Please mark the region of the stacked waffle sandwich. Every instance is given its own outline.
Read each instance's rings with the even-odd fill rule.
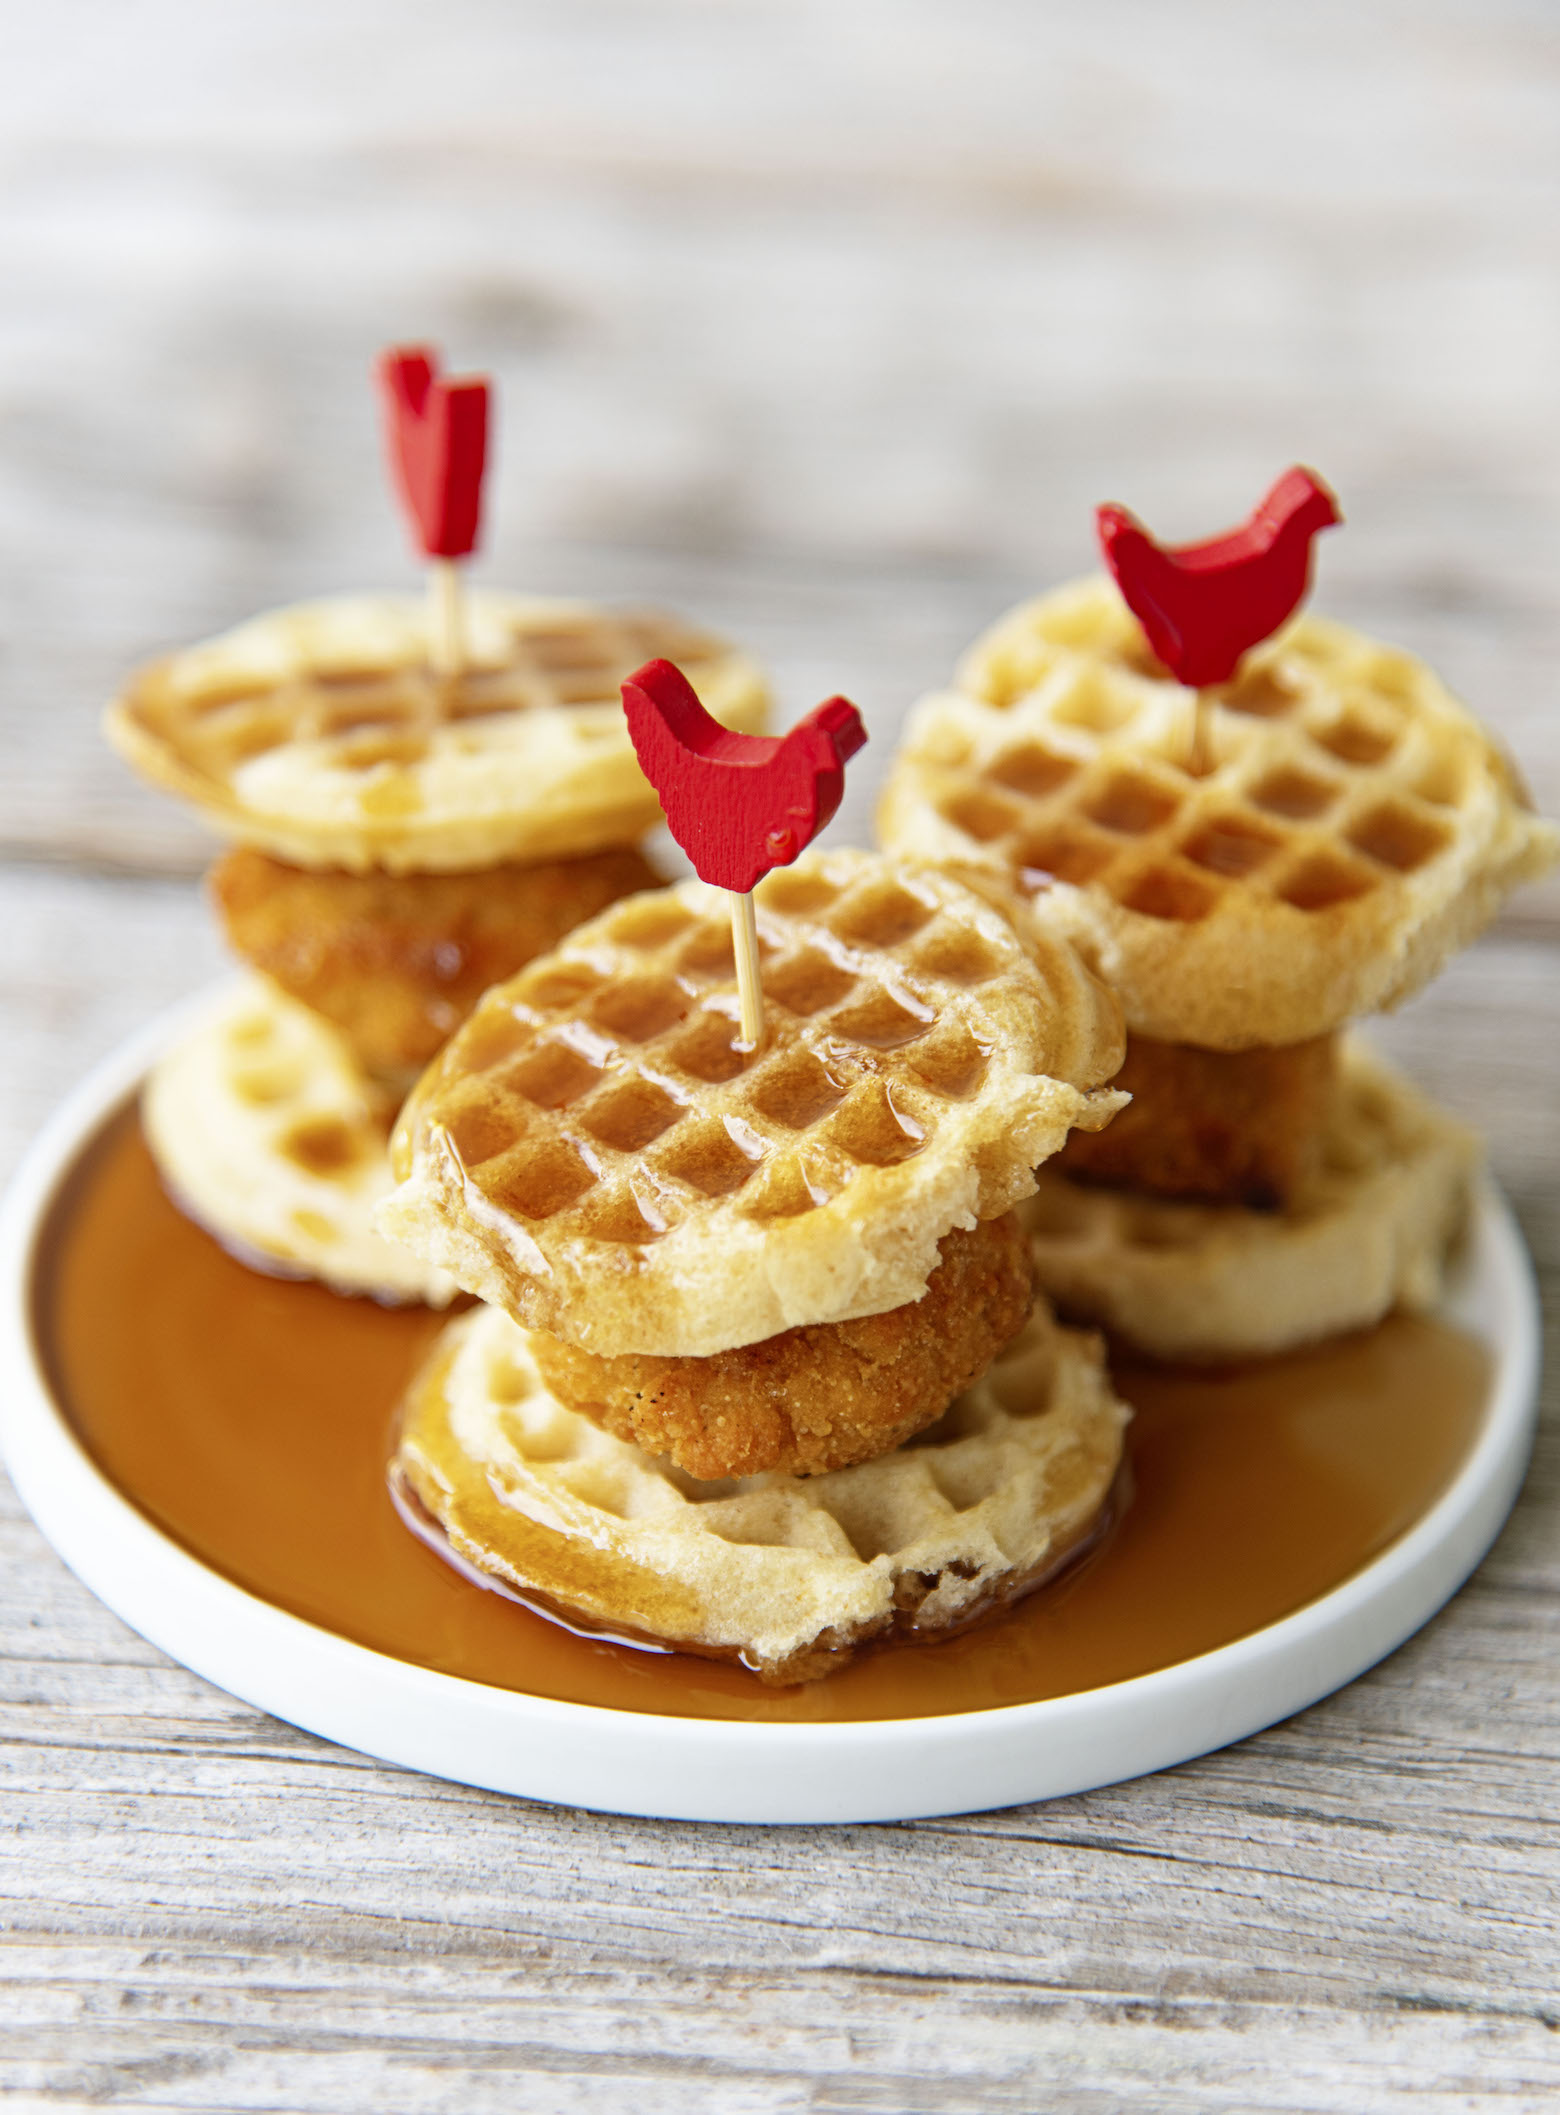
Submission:
[[[696,880],[617,904],[485,997],[406,1102],[392,1149],[401,1184],[379,1224],[487,1303],[450,1325],[407,1402],[392,1478],[406,1516],[488,1580],[587,1630],[736,1659],[779,1682],[828,1672],[867,1637],[948,1632],[1047,1578],[1100,1525],[1119,1461],[1125,1413],[1110,1394],[1097,1343],[1032,1316],[1032,1266],[1013,1210],[1072,1128],[1097,1129],[1122,1101],[1106,1085],[1121,1061],[1120,1011],[1065,941],[1018,928],[999,906],[952,876],[866,852],[808,853],[755,892],[765,1023],[757,1045],[742,1039],[726,895]]]
[[[1039,1279],[1060,1305],[1160,1357],[1213,1361],[1281,1350],[1433,1301],[1449,1245],[1463,1217],[1476,1150],[1464,1131],[1341,1030],[1360,1015],[1407,999],[1488,922],[1509,890],[1555,862],[1560,835],[1534,815],[1514,767],[1464,707],[1413,656],[1307,614],[1250,647],[1225,682],[1188,686],[1174,679],[1116,586],[1102,577],[1072,585],[1012,612],[969,651],[952,687],[915,709],[883,799],[880,828],[889,849],[1000,880],[1078,948],[1121,998],[1130,1038],[1119,1083],[1133,1104],[1102,1138],[1077,1139],[1044,1171],[1029,1215]]]
[[[188,799],[231,843],[211,879],[227,937],[255,971],[154,1068],[143,1103],[147,1134],[165,1181],[192,1216],[257,1266],[388,1299],[448,1300],[454,1286],[372,1231],[372,1210],[391,1187],[385,1137],[403,1092],[488,985],[551,947],[571,927],[657,879],[638,843],[660,816],[624,731],[617,685],[649,653],[677,653],[714,714],[738,728],[762,724],[766,693],[754,665],[734,650],[670,617],[488,594],[467,601],[463,664],[456,673],[434,670],[424,605],[410,598],[342,598],[279,610],[143,669],[108,713],[109,738],[150,781]]]

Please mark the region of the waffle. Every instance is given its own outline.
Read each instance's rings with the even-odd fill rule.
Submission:
[[[1411,994],[1487,923],[1510,888],[1545,871],[1560,854],[1560,833],[1533,815],[1513,766],[1422,663],[1339,625],[1305,615],[1249,654],[1235,682],[1203,693],[1205,732],[1194,744],[1194,699],[1150,657],[1137,623],[1107,580],[1081,581],[1010,614],[967,654],[953,690],[916,707],[881,805],[882,838],[897,853],[1006,871],[1029,893],[1045,890],[1045,913],[1119,993],[1130,1030],[1162,1040],[1229,1050],[1302,1041]]]
[[[393,1185],[385,1146],[391,1107],[362,1073],[345,1042],[328,1023],[259,977],[244,977],[151,1071],[143,1093],[142,1116],[147,1140],[165,1183],[185,1211],[246,1263],[275,1275],[318,1278],[340,1292],[368,1294],[387,1303],[418,1302],[443,1307],[456,1292],[452,1281],[374,1233],[372,1211]]]
[[[1473,1137],[1365,1049],[1350,1042],[1343,1051],[1339,1088],[1325,1136],[1321,1169],[1284,1214],[1154,1200],[1140,1194],[1084,1187],[1057,1171],[1041,1170],[1038,1195],[1020,1209],[1028,1222],[1040,1283],[1063,1312],[1104,1326],[1132,1346],[1168,1361],[1217,1362],[1275,1353],[1377,1322],[1394,1307],[1425,1310],[1440,1298],[1445,1261],[1464,1220],[1479,1151]]]
[[[930,1429],[892,1455],[808,1480],[776,1475],[701,1484],[555,1402],[540,1380],[526,1333],[496,1309],[478,1309],[448,1325],[408,1395],[391,1476],[406,1514],[463,1565],[545,1611],[592,1631],[740,1661],[771,1683],[797,1682],[833,1671],[863,1642],[895,1632],[925,1638],[955,1630],[1052,1576],[1103,1521],[1130,1414],[1111,1394],[1098,1341],[1037,1316],[1005,1356]]]
[[[634,758],[618,693],[621,680],[649,657],[676,659],[712,713],[733,727],[758,732],[767,710],[764,685],[755,665],[729,647],[671,617],[651,612],[612,614],[581,604],[474,593],[467,601],[468,667],[460,678],[438,677],[428,665],[426,606],[414,598],[344,598],[284,608],[144,668],[108,713],[105,732],[151,782],[193,801],[224,834],[302,866],[440,872],[564,856],[635,841],[660,821],[660,809]]]
[[[884,1312],[921,1296],[947,1232],[999,1214],[1034,1189],[1033,1167],[1059,1148],[1070,1127],[1105,1123],[1122,1098],[1100,1087],[1122,1060],[1119,1009],[1065,943],[1041,936],[1031,950],[1002,913],[952,877],[859,852],[813,853],[759,885],[757,912],[767,1036],[757,1052],[740,1043],[727,896],[696,881],[625,900],[487,996],[407,1100],[392,1149],[402,1186],[377,1222],[519,1321],[596,1352],[707,1356],[802,1326]]]

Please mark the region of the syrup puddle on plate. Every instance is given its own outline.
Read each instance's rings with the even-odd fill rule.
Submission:
[[[1115,1363],[1116,1389],[1136,1412],[1128,1437],[1134,1497],[1101,1545],[1059,1581],[981,1627],[941,1644],[883,1647],[822,1682],[776,1691],[726,1663],[644,1652],[575,1635],[458,1575],[400,1523],[385,1486],[386,1441],[401,1391],[446,1318],[420,1310],[392,1310],[249,1271],[180,1214],[164,1196],[132,1108],[107,1123],[64,1185],[44,1231],[34,1283],[35,1329],[58,1402],[101,1470],[154,1524],[213,1570],[283,1610],[392,1657],[494,1686],[591,1705],[680,1716],[811,1723],[963,1713],[1093,1689],[1211,1651],[1290,1613],[1357,1573],[1425,1512],[1455,1476],[1482,1422],[1491,1362],[1478,1341],[1438,1320],[1398,1315],[1372,1331],[1307,1353],[1211,1374]]]

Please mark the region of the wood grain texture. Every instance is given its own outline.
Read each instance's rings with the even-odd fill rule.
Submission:
[[[1227,0],[1066,8],[1057,0],[644,0],[413,9],[407,0],[221,10],[147,0],[133,10],[34,10],[0,29],[0,739],[0,1166],[89,1062],[218,967],[194,825],[132,784],[97,741],[98,707],[135,658],[292,596],[415,577],[381,473],[366,364],[384,339],[426,333],[501,388],[487,578],[541,589],[676,603],[751,643],[775,669],[787,719],[836,688],[858,699],[874,732],[830,837],[860,839],[899,712],[1008,601],[1091,563],[1090,509],[1120,497],[1172,538],[1234,522],[1285,461],[1313,460],[1340,489],[1351,526],[1322,546],[1318,605],[1421,650],[1506,733],[1547,809],[1560,812],[1560,314],[1551,233],[1560,201],[1560,41],[1550,12],[1518,0],[1246,10]],[[548,1809],[426,1781],[325,1746],[215,1692],[131,1635],[68,1576],[0,1486],[0,2090],[17,2109],[634,2110],[1543,2110],[1560,2097],[1560,1406],[1550,1384],[1542,1443],[1519,1509],[1476,1578],[1423,1634],[1346,1692],[1248,1743],[1159,1777],[1032,1809],[891,1828],[769,1831],[649,1824]],[[1552,1319],[1560,1305],[1560,884],[1534,891],[1379,1037],[1447,1102],[1483,1126],[1538,1260]]]

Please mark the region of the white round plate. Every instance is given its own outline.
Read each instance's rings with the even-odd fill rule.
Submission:
[[[1347,1683],[1403,1642],[1453,1594],[1488,1548],[1514,1501],[1531,1447],[1538,1368],[1538,1305],[1527,1258],[1508,1208],[1492,1188],[1483,1193],[1448,1316],[1486,1339],[1494,1360],[1485,1424],[1462,1470],[1437,1504],[1366,1569],[1296,1613],[1221,1649],[1129,1681],[1051,1700],[949,1716],[824,1725],[744,1723],[620,1712],[517,1694],[424,1669],[369,1650],[294,1617],[232,1585],[171,1542],[109,1483],[83,1451],[51,1396],[32,1335],[30,1289],[37,1235],[64,1176],[106,1118],[135,1091],[148,1064],[190,1015],[183,1007],[128,1044],[77,1089],[36,1140],[0,1212],[0,1446],[22,1498],[56,1550],[90,1589],[148,1640],[231,1694],[325,1738],[419,1771],[540,1800],[651,1817],[771,1824],[870,1822],[987,1809],[1075,1793],[1173,1765],[1257,1732]]]

